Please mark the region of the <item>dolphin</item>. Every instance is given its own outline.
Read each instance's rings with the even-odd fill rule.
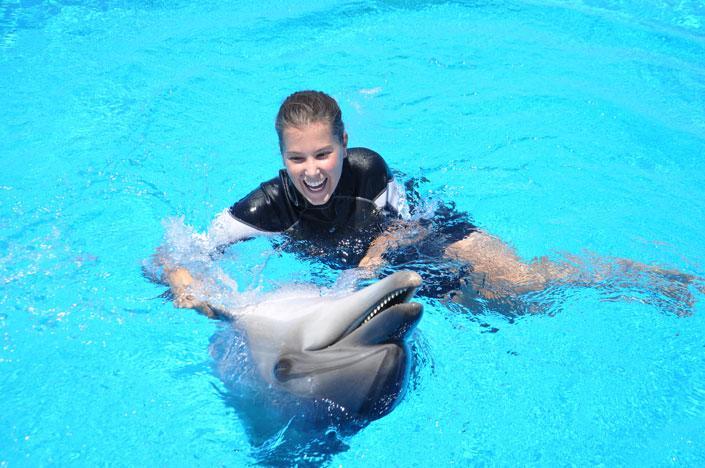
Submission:
[[[242,336],[243,344],[239,349],[245,349],[254,375],[264,384],[258,386],[259,402],[267,401],[278,410],[283,421],[302,416],[303,409],[315,409],[316,416],[307,415],[309,420],[327,426],[343,420],[354,420],[363,424],[388,414],[402,397],[408,380],[410,358],[406,339],[422,317],[422,305],[411,301],[422,280],[417,273],[402,270],[355,292],[324,295],[316,294],[278,294],[243,309],[218,310],[219,314],[231,320],[233,330]],[[232,362],[241,358],[242,353],[226,349],[223,341],[232,340],[232,336],[212,341],[211,351],[222,379],[226,384],[241,383],[244,372]],[[269,410],[258,410],[260,420],[270,418],[261,412]]]

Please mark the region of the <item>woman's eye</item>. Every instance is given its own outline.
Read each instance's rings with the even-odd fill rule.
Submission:
[[[326,152],[322,153],[318,153],[316,156],[317,159],[324,159],[328,157],[330,153],[329,152]]]

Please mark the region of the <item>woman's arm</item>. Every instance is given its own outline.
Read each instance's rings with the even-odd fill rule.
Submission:
[[[166,274],[166,279],[174,298],[173,302],[175,307],[180,308],[187,308],[194,309],[211,318],[215,318],[216,314],[207,302],[198,298],[204,296],[204,291],[201,282],[194,279],[189,271],[185,268],[179,267]]]
[[[428,234],[428,230],[415,221],[398,220],[393,224],[384,232],[374,239],[370,245],[365,255],[358,265],[361,268],[371,271],[377,270],[384,265],[384,261],[383,256],[386,251],[412,244],[421,240]]]
[[[153,262],[161,271],[160,280],[168,285],[173,296],[173,302],[176,308],[192,308],[209,317],[214,317],[218,315],[213,307],[204,299],[210,295],[204,279],[200,279],[187,267],[189,254],[181,252],[177,255],[169,254],[170,249],[162,245],[153,257]],[[192,257],[206,257],[209,262],[212,256],[226,247],[244,239],[258,235],[266,234],[234,218],[227,209],[218,214],[205,234],[191,234],[194,243],[185,249],[194,249],[190,253]],[[220,280],[226,282],[230,281],[224,273],[220,271]],[[169,240],[167,235],[167,244],[174,241]]]

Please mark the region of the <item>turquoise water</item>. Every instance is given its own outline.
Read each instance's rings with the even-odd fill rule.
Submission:
[[[235,409],[223,398],[224,384],[213,374],[208,346],[217,324],[154,298],[164,290],[142,279],[140,265],[163,240],[162,220],[177,215],[198,229],[280,167],[272,120],[283,96],[303,88],[324,89],[340,100],[352,145],[369,146],[410,177],[426,176],[425,195],[454,201],[484,228],[512,244],[523,258],[567,252],[631,258],[704,276],[705,170],[705,7],[698,1],[309,2],[306,6],[276,1],[254,9],[245,2],[0,2],[0,465],[247,465],[261,459],[262,450],[251,446]],[[701,466],[705,464],[705,297],[692,289],[696,302],[687,317],[674,315],[671,300],[641,290],[578,288],[554,289],[533,299],[545,305],[542,314],[509,317],[489,308],[473,311],[427,299],[416,341],[420,362],[416,381],[401,405],[345,442],[349,448],[322,460],[333,466],[526,465],[660,465]],[[255,272],[253,283],[314,278],[318,266],[280,257],[265,263],[266,244],[260,253],[238,247],[239,268]]]

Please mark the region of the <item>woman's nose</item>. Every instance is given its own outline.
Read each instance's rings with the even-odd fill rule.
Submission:
[[[310,175],[312,176],[317,174],[318,172],[318,166],[316,163],[315,159],[311,158],[307,162],[304,169],[306,175]]]

